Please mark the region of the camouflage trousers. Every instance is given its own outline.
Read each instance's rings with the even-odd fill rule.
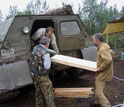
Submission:
[[[45,76],[35,75],[33,79],[34,79],[35,91],[36,89],[35,93],[36,107],[56,107],[54,100],[54,97],[52,84],[51,79],[50,81],[49,76]]]

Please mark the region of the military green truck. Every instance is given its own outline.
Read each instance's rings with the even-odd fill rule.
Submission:
[[[28,63],[31,56],[31,52],[33,47],[31,37],[38,28],[47,28],[45,27],[51,26],[54,28],[54,32],[56,37],[57,44],[60,52],[60,54],[68,56],[70,56],[78,58],[85,58],[89,60],[94,60],[95,55],[91,55],[92,52],[87,50],[92,50],[93,52],[95,48],[87,48],[91,42],[90,43],[90,38],[87,33],[83,23],[80,18],[79,15],[73,14],[66,14],[62,15],[18,15],[5,21],[1,23],[0,24],[0,95],[3,95],[3,93],[21,88],[29,85],[33,82],[31,77],[29,65]],[[71,75],[72,76],[76,75],[78,76],[82,75],[84,71],[66,66],[57,64],[52,64],[56,66],[52,66],[51,71],[53,73],[61,71],[66,72],[67,75]]]

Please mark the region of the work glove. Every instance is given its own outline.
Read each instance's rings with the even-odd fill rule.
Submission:
[[[54,51],[53,54],[54,55],[58,54]]]

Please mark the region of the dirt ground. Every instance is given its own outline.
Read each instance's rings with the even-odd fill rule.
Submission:
[[[13,99],[0,104],[0,107],[35,107],[34,89],[33,86],[29,86],[22,90],[18,97],[17,97]],[[122,104],[124,101],[124,82],[113,78],[113,80],[109,83],[107,85],[105,89],[105,94],[112,105]],[[89,74],[87,75],[81,76],[80,78],[76,79],[70,79],[58,81],[54,81],[54,87],[93,87],[94,83],[94,74]],[[57,107],[90,107],[90,104],[94,102],[94,96],[90,97],[92,98],[55,98],[55,100]],[[114,75],[117,77],[124,79],[124,61],[120,61],[119,59],[114,59]]]

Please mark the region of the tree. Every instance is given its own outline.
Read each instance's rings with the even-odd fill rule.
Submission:
[[[20,12],[22,11],[17,12],[17,15],[31,15],[31,12],[29,11],[23,10],[25,11]]]
[[[49,8],[48,4],[47,4],[46,0],[42,0],[42,2],[39,0],[33,0],[27,5],[26,10],[28,11],[32,14],[40,14],[46,12]]]
[[[109,17],[109,21],[111,21],[117,19],[119,17],[119,13],[117,9],[117,6],[115,4],[114,7],[111,6],[108,11],[109,12],[108,19]]]
[[[6,19],[10,18],[16,15],[31,15],[40,14],[48,10],[49,8],[48,4],[47,4],[46,0],[42,0],[42,2],[39,0],[33,0],[27,5],[26,10],[22,11],[19,11],[18,7],[16,6],[10,6],[10,10],[8,16],[7,14]]]
[[[62,2],[62,6],[65,7],[67,5],[63,0]]]
[[[0,22],[2,22],[3,15],[2,14],[1,9],[0,11]]]
[[[16,15],[18,11],[19,11],[17,6],[10,6],[9,14],[6,16],[7,19],[12,17]]]
[[[113,19],[115,20],[119,17],[119,13],[117,9],[117,5],[115,4],[113,8]]]
[[[123,5],[121,12],[120,13],[121,17],[124,17],[124,7]]]
[[[84,20],[84,22],[86,26],[87,30],[88,28],[89,30],[88,29],[89,33],[93,32],[93,26],[94,22],[95,18],[94,20],[95,16],[94,18],[95,15],[94,15],[96,11],[97,7],[97,0],[85,0],[83,4],[82,12],[82,16]]]
[[[79,11],[78,11],[81,17],[81,20],[82,18],[84,23],[86,27],[86,28],[90,35],[91,35],[97,32],[103,32],[103,30],[105,26],[108,21],[111,21],[118,18],[119,17],[119,13],[117,9],[117,6],[116,5],[113,7],[108,8],[107,6],[108,0],[107,0],[103,2],[101,1],[98,5],[97,0],[85,0],[82,6],[83,7],[82,9],[80,5],[79,7]]]
[[[42,7],[42,12],[44,12],[48,11],[49,7],[49,6],[46,1],[47,0],[43,0]]]
[[[101,1],[100,4],[97,4],[96,13],[95,11],[94,18],[95,16],[94,21],[94,33],[97,32],[102,32],[108,20],[108,10],[107,5],[108,1],[107,0],[104,2]]]

